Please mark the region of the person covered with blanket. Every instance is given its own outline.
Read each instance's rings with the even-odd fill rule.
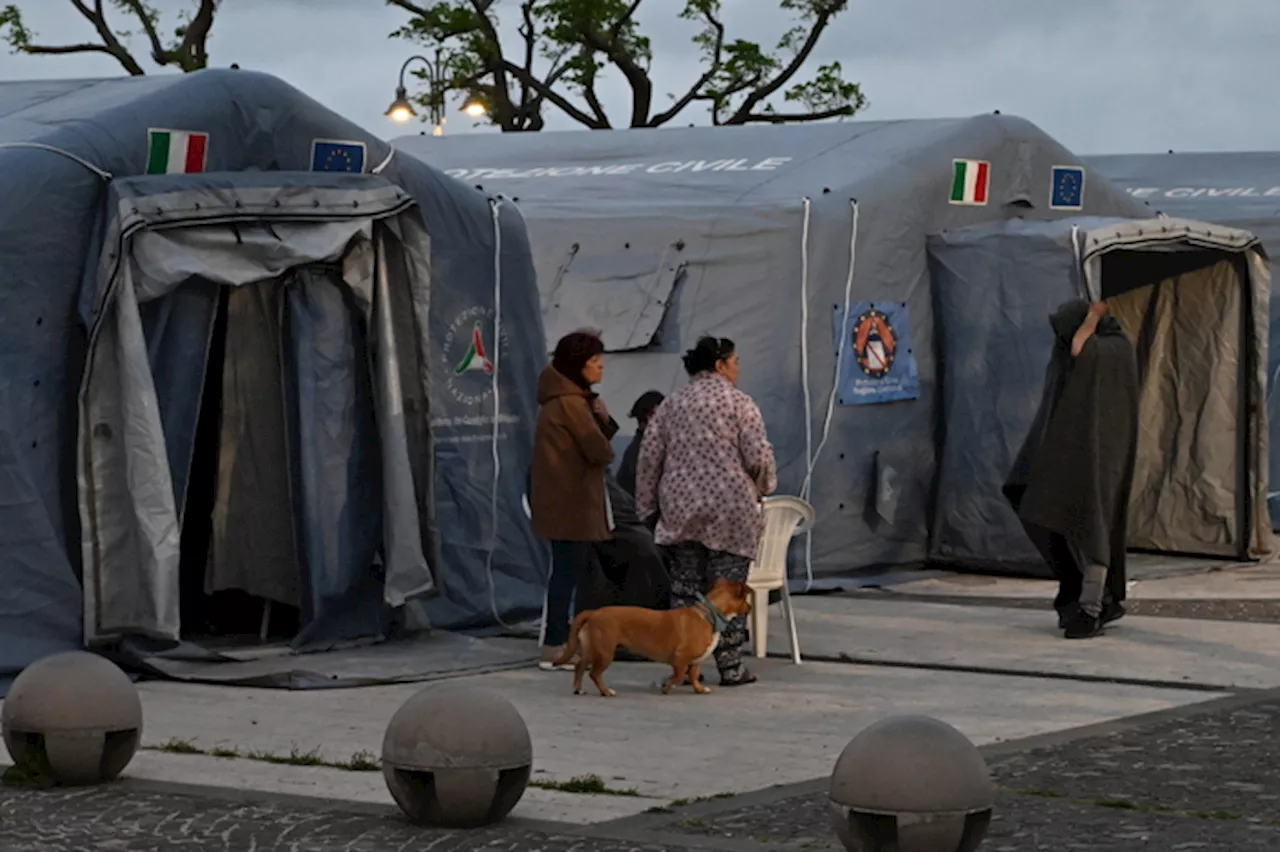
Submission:
[[[1065,639],[1084,639],[1099,635],[1105,626],[1125,615],[1128,510],[1136,462],[1140,384],[1135,348],[1105,303],[1075,300],[1062,304],[1050,317],[1054,345],[1040,407],[1002,490],[1026,531],[1060,583],[1054,604]]]
[[[690,384],[661,402],[646,427],[637,465],[636,500],[639,517],[651,524],[656,517],[655,541],[668,552],[671,569],[671,607],[699,605],[706,609],[722,637],[715,655],[723,687],[753,683],[757,679],[742,663],[741,647],[747,637],[746,618],[738,617],[723,623],[703,597],[716,580],[745,581],[759,545],[764,523],[759,501],[777,488],[776,462],[760,410],[748,395],[737,388],[740,366],[734,343],[726,338],[703,337],[683,358]]]

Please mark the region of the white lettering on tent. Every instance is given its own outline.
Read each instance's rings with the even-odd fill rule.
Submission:
[[[791,161],[792,157],[770,157],[754,161],[749,158],[728,158],[708,160],[667,161],[649,164],[639,163],[604,165],[590,165],[546,166],[526,168],[497,168],[491,167],[446,169],[445,174],[463,181],[584,177],[608,177],[628,175],[641,171],[648,174],[690,174],[732,172],[775,171]]]
[[[1126,190],[1132,197],[1145,199],[1155,197],[1182,199],[1254,198],[1271,197],[1280,196],[1280,187],[1272,187],[1262,191],[1256,187],[1175,187],[1171,188],[1149,187],[1131,187]]]

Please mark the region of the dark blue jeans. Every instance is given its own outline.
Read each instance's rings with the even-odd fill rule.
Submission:
[[[547,646],[559,646],[567,644],[575,593],[589,582],[592,573],[595,555],[594,546],[591,542],[563,541],[551,541],[551,570],[544,604],[542,645]]]

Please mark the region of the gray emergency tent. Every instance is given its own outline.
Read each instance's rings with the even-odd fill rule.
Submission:
[[[1086,162],[1154,211],[1223,224],[1256,233],[1271,258],[1280,256],[1280,152],[1227,152],[1221,153],[1188,153],[1105,155],[1086,158]],[[1267,401],[1272,443],[1280,437],[1280,395],[1275,391],[1280,373],[1280,297],[1273,293],[1270,311],[1271,323],[1268,370],[1269,386]],[[1280,529],[1280,458],[1272,456],[1269,471],[1269,503],[1273,527]]]
[[[501,193],[518,203],[530,227],[548,341],[584,324],[602,329],[610,357],[603,392],[614,412],[626,411],[639,394],[651,388],[666,392],[684,384],[679,354],[704,333],[729,336],[741,345],[744,388],[760,403],[779,457],[782,492],[807,493],[819,516],[805,559],[814,575],[833,575],[869,566],[926,560],[936,477],[940,402],[936,342],[939,334],[928,258],[927,235],[1013,219],[1049,221],[1081,216],[1146,217],[1146,207],[1078,163],[1070,152],[1023,119],[994,115],[968,119],[781,126],[400,138],[392,143],[489,192]],[[891,351],[888,371],[841,356],[865,330]],[[1047,358],[1049,295],[1034,323],[1042,358]],[[858,368],[893,379],[895,393],[860,378]],[[1019,343],[1006,356],[1020,359],[1030,352]],[[980,333],[1000,318],[973,319]]]
[[[321,647],[342,640],[383,636],[397,626],[468,627],[536,613],[547,566],[521,510],[543,337],[526,231],[518,211],[403,155],[277,79],[243,70],[116,80],[0,83],[0,552],[0,676],[52,651],[139,637],[171,643],[182,635],[183,589],[194,579],[197,593],[235,589],[300,611],[296,646]],[[190,555],[187,510],[199,496],[209,529]],[[213,458],[218,470],[196,483],[196,470]]]
[[[1130,505],[1129,542],[1134,549],[1245,559],[1270,553],[1272,546],[1265,482],[1269,447],[1265,395],[1270,268],[1256,237],[1250,232],[1176,219],[1129,220],[1086,218],[1048,222],[1013,220],[940,233],[929,240],[939,330],[943,423],[933,550],[939,559],[1003,569],[1040,562],[1000,489],[1035,415],[1052,346],[1047,317],[1059,304],[1073,298],[1105,299],[1137,349],[1142,386],[1135,479]]]

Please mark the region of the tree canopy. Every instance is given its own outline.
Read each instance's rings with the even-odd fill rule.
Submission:
[[[145,75],[145,70],[134,54],[131,44],[139,35],[144,39],[151,59],[158,66],[173,66],[184,72],[200,70],[208,65],[207,46],[219,0],[181,0],[187,7],[177,14],[170,37],[160,11],[144,0],[66,0],[92,28],[93,38],[80,42],[59,44],[45,43],[25,24],[20,6],[11,4],[0,9],[0,31],[15,52],[31,55],[61,55],[85,53],[101,53],[114,57],[129,75]],[[56,0],[38,0],[44,5]]]
[[[490,121],[505,131],[535,131],[544,128],[546,107],[553,107],[589,129],[621,127],[654,128],[671,122],[695,104],[705,105],[714,125],[807,122],[850,116],[867,105],[859,84],[845,80],[840,62],[824,63],[807,75],[803,74],[831,23],[848,8],[849,0],[773,0],[794,22],[771,47],[732,36],[725,22],[727,5],[740,15],[755,9],[766,0],[684,0],[679,16],[692,28],[691,40],[702,53],[703,68],[682,92],[661,99],[653,82],[654,45],[636,17],[645,0],[514,0],[506,7],[519,12],[518,44],[503,44],[494,0],[385,0],[410,13],[411,19],[391,36],[434,47],[439,53],[448,89],[467,91],[487,104]],[[630,102],[618,117],[605,110],[598,86],[606,72],[619,73],[630,89]],[[415,97],[423,105],[439,104],[445,92],[430,90]]]

